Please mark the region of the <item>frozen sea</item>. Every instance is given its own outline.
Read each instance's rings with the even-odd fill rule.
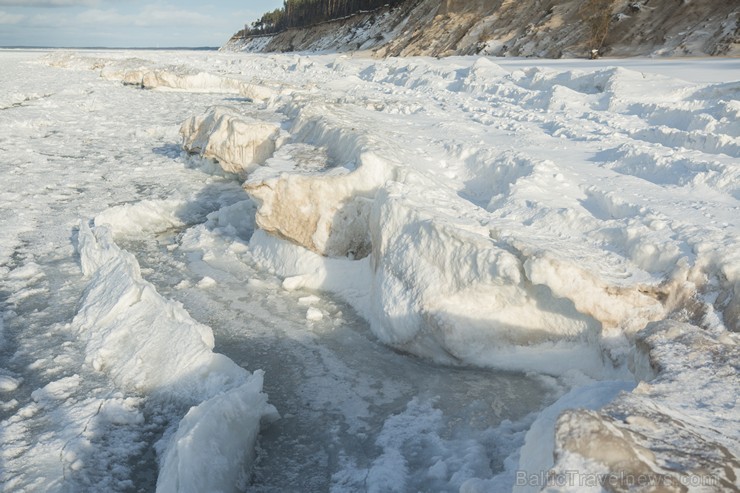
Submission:
[[[689,357],[716,343],[714,354],[736,354],[740,239],[740,63],[735,60],[652,60],[546,61],[461,58],[380,60],[342,55],[247,55],[203,52],[3,50],[0,55],[0,484],[2,491],[211,491],[307,492],[526,491],[544,486],[516,484],[517,471],[540,472],[562,464],[588,469],[595,459],[555,432],[557,415],[567,408],[597,409],[636,394],[648,396],[628,411],[661,424],[654,411],[699,425],[706,449],[718,443],[728,451],[729,470],[738,465],[738,377],[730,359],[704,361],[710,375],[657,364],[665,350],[681,361],[670,336],[658,343],[639,332],[650,322],[682,323],[712,339],[689,347]],[[185,152],[179,127],[189,118],[225,105],[232,118],[274,126],[274,154],[234,174],[209,157]],[[635,340],[653,344],[653,394]],[[248,133],[223,130],[222,163]],[[659,456],[655,474],[694,473],[690,465],[672,468]],[[729,389],[731,395],[685,398],[697,389]],[[693,454],[711,473],[713,456],[699,446]],[[650,449],[658,439],[647,433],[634,450]],[[627,431],[645,422],[625,420]]]

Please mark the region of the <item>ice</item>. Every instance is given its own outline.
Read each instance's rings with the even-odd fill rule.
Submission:
[[[726,488],[737,487],[736,350],[739,312],[736,88],[731,61],[688,60],[671,64],[640,60],[567,61],[503,60],[477,57],[386,59],[339,55],[259,55],[115,50],[83,53],[4,52],[0,87],[9,89],[0,110],[2,167],[0,263],[2,483],[12,490],[151,490],[358,491],[508,491],[518,486],[532,490],[572,469],[586,475],[647,473],[677,481],[706,476]],[[183,149],[179,129],[185,121],[198,145]],[[262,126],[270,149],[251,162]],[[249,85],[269,89],[260,97],[247,95]],[[522,471],[536,484],[516,485]],[[202,152],[212,142],[218,153]]]
[[[278,177],[265,180],[249,180],[245,186],[246,190],[260,205],[255,219],[260,229],[289,239],[313,251],[327,256],[361,258],[367,256],[370,247],[368,233],[368,218],[372,202],[368,198],[375,194],[377,187],[391,177],[391,167],[371,154],[361,155],[359,170],[346,174],[330,174],[332,176],[295,174],[283,174]],[[289,207],[281,197],[291,196],[293,201],[301,204],[301,208]]]
[[[7,376],[0,376],[0,391],[5,392],[11,392],[17,389],[20,384],[19,379]]]
[[[261,433],[260,446],[264,455],[258,463],[252,488],[258,491],[290,490],[303,488],[349,490],[361,488],[369,466],[376,458],[375,442],[386,418],[404,409],[412,398],[421,394],[418,416],[428,412],[437,415],[439,427],[429,430],[429,440],[439,440],[439,449],[448,471],[444,477],[436,470],[433,483],[425,471],[440,461],[440,457],[419,456],[412,443],[399,449],[399,453],[413,463],[414,484],[437,484],[443,491],[454,491],[456,484],[476,473],[487,474],[490,461],[499,462],[499,453],[493,446],[495,433],[487,429],[506,417],[512,418],[548,392],[537,382],[523,376],[504,376],[489,372],[431,366],[388,350],[379,344],[362,324],[358,324],[351,310],[297,287],[295,292],[285,291],[276,283],[257,282],[251,256],[248,252],[233,247],[242,241],[238,237],[226,236],[213,225],[190,228],[174,251],[190,263],[195,279],[205,274],[220,280],[219,291],[176,288],[173,294],[220,327],[216,342],[235,361],[250,361],[266,370],[265,389],[283,417]],[[484,453],[483,468],[466,468],[466,461],[458,458],[460,451]],[[324,317],[306,324],[307,307],[300,301],[308,297]],[[169,274],[160,270],[154,276],[160,289],[167,289]],[[460,417],[455,402],[470,399],[465,417]],[[477,430],[486,430],[483,446]],[[245,336],[258,344],[244,344]],[[246,290],[242,279],[248,277],[250,281]],[[304,249],[318,260],[326,259]],[[515,377],[518,384],[507,383]],[[296,246],[283,242],[285,248]],[[345,263],[349,260],[328,259]],[[249,335],[243,329],[248,323]],[[159,265],[159,257],[151,257]]]
[[[673,491],[680,491],[682,486],[693,486],[699,492],[703,486],[708,491],[735,488],[740,464],[737,459],[738,427],[739,418],[736,411],[736,399],[740,382],[736,369],[730,362],[738,358],[737,334],[726,334],[721,342],[695,326],[673,321],[661,321],[650,325],[638,334],[632,358],[634,375],[640,382],[634,392],[621,395],[599,411],[570,410],[564,413],[558,420],[554,471],[559,474],[576,466],[581,475],[609,475],[621,488],[647,480],[660,481]]]
[[[217,160],[224,170],[231,173],[244,174],[254,169],[256,165],[261,164],[274,153],[280,128],[276,125],[250,119],[241,115],[233,109],[224,107],[216,107],[208,110],[206,114],[188,119],[181,127],[180,132],[183,139],[183,148],[189,152],[198,154],[202,157]]]
[[[255,455],[254,448],[261,421],[265,415],[277,416],[273,407],[267,404],[267,397],[262,391],[262,372],[255,372],[240,386],[218,395],[190,409],[188,413],[181,421],[164,455],[156,491],[172,492],[234,491],[243,489],[247,485],[249,471]]]
[[[185,207],[184,201],[172,200],[143,200],[133,204],[125,204],[109,208],[97,215],[94,222],[99,225],[105,225],[112,229],[113,234],[127,236],[138,236],[155,233],[178,227],[182,227],[185,223],[184,218],[178,215],[178,211]]]
[[[164,451],[157,489],[161,491],[227,491],[236,487],[251,467],[255,439],[263,416],[276,413],[262,392],[262,376],[251,375],[225,356],[213,352],[214,338],[210,329],[194,321],[180,305],[163,299],[152,286],[142,279],[138,263],[130,254],[119,249],[105,226],[96,226],[94,231],[83,222],[77,235],[83,272],[91,279],[73,323],[87,341],[86,360],[95,370],[107,372],[120,387],[170,399],[174,398],[195,405],[182,420]],[[202,288],[214,285],[215,281],[201,282],[197,285]],[[239,438],[234,438],[234,430],[239,430]],[[206,461],[203,457],[210,457],[216,462]]]
[[[317,321],[322,320],[324,316],[320,309],[314,308],[315,307],[311,307],[307,310],[306,315],[306,319],[310,321]]]
[[[96,370],[107,370],[120,385],[147,392],[160,391],[184,393],[196,401],[208,399],[225,388],[229,388],[244,380],[247,374],[223,356],[212,353],[214,342],[210,329],[193,321],[179,305],[162,299],[150,285],[142,280],[138,264],[131,254],[121,251],[112,240],[109,231],[100,225],[94,231],[82,222],[78,238],[82,269],[91,279],[73,323],[87,343],[87,359]],[[192,375],[190,379],[182,377]]]

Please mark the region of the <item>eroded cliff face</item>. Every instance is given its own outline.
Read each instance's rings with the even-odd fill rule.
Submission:
[[[500,56],[575,57],[587,56],[591,48],[588,42],[589,30],[580,13],[584,2],[580,0],[410,0],[403,5],[392,9],[387,8],[303,29],[292,29],[272,36],[243,39],[234,37],[224,46],[224,50],[264,52],[305,51],[345,51],[372,50],[376,56],[442,56],[480,54]],[[612,5],[609,31],[601,53],[610,56],[637,56],[660,55],[667,56],[740,55],[739,3],[733,1],[719,0],[615,0]]]

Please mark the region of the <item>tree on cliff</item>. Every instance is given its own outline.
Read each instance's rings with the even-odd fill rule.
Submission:
[[[251,29],[247,31],[245,35],[268,34],[279,32],[287,28],[311,26],[323,22],[349,16],[364,11],[371,11],[387,5],[398,5],[406,0],[285,0],[282,8],[266,13],[258,20],[252,23]]]
[[[612,11],[616,0],[584,0],[578,12],[580,18],[586,24],[588,31],[587,44],[591,58],[597,58],[599,55],[608,34],[612,17]]]

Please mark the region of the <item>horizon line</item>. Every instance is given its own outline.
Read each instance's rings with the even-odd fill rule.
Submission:
[[[94,49],[127,50],[218,50],[221,46],[166,46],[162,47],[156,46],[141,46],[137,47],[111,46],[53,46],[31,45],[0,45],[0,49]]]

